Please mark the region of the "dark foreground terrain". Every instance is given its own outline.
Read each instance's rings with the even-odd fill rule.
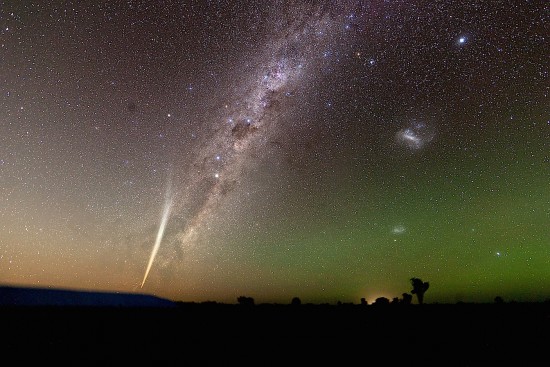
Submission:
[[[450,305],[436,304],[414,305],[254,305],[250,306],[209,303],[184,303],[174,307],[28,307],[0,307],[0,327],[4,358],[14,357],[20,364],[26,359],[68,361],[74,365],[109,365],[134,362],[177,365],[335,365],[403,364],[408,365],[499,365],[514,361],[515,366],[550,365],[550,303],[462,304]]]

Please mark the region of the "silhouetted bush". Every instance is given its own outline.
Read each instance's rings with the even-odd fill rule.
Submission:
[[[373,304],[373,305],[382,306],[389,305],[390,303],[389,299],[385,297],[378,297]]]
[[[240,296],[237,299],[237,300],[240,305],[247,306],[253,306],[255,303],[254,299],[252,297]]]
[[[413,295],[407,293],[403,293],[402,295],[402,299],[401,300],[402,304],[410,305],[412,302]]]
[[[296,306],[297,306],[301,305],[301,301],[300,298],[296,297],[294,297],[291,302],[291,305]]]

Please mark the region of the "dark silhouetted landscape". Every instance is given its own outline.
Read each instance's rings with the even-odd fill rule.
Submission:
[[[174,302],[144,295],[64,291],[5,287],[0,289],[2,307],[0,311],[4,350],[21,358],[51,358],[58,360],[74,357],[88,361],[166,360],[198,363],[202,365],[223,365],[236,363],[250,365],[307,365],[335,360],[336,365],[350,365],[352,361],[375,360],[392,365],[399,360],[411,365],[433,362],[442,365],[491,365],[519,359],[525,362],[549,361],[550,302],[533,303],[505,302],[497,298],[490,304],[463,303],[451,304],[411,304],[378,300],[374,303],[302,304],[297,296],[286,304],[255,304],[253,297],[241,296],[232,304],[213,302]],[[31,302],[33,292],[36,298]]]

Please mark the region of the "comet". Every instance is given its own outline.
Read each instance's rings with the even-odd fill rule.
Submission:
[[[148,275],[161,244],[164,233],[170,214],[172,206],[173,200],[171,195],[170,188],[168,188],[165,202],[161,219],[158,232],[155,241],[148,263],[141,285],[142,289]]]

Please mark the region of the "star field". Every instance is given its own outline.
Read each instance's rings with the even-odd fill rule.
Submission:
[[[236,302],[237,296],[251,296],[258,302],[288,303],[297,295],[303,302],[322,303],[372,301],[381,296],[391,299],[409,291],[411,276],[431,282],[424,302],[491,301],[498,295],[507,300],[538,301],[550,298],[550,37],[550,5],[544,1],[400,1],[172,1],[25,2],[1,4],[0,13],[0,284],[148,293],[174,300]]]

